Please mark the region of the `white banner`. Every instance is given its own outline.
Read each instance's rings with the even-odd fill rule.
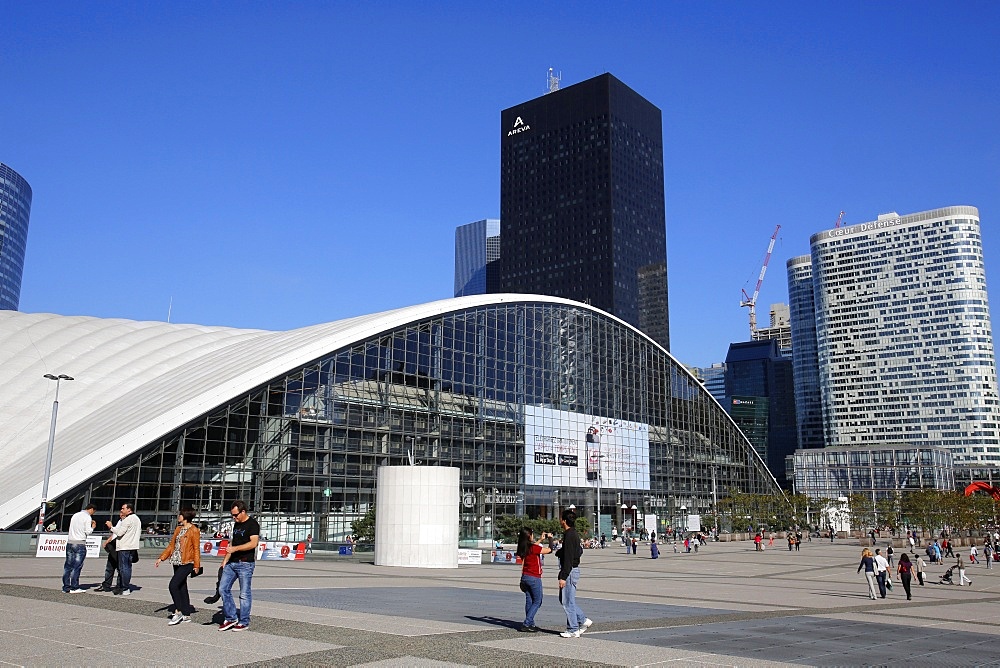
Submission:
[[[259,541],[257,549],[257,560],[284,560],[299,561],[304,560],[305,554],[305,542],[292,543],[284,542],[271,542]]]
[[[68,534],[50,533],[42,533],[38,535],[38,540],[36,550],[36,557],[58,557],[65,558],[65,550],[68,537]],[[92,535],[87,537],[86,542],[87,551],[86,556],[91,558],[100,556],[101,550],[102,537],[98,535]]]
[[[597,487],[599,474],[601,486],[608,488],[649,490],[649,429],[647,424],[538,407],[526,406],[525,414],[525,485],[568,487]]]
[[[482,555],[483,551],[480,549],[458,549],[458,565],[480,565],[482,562]]]

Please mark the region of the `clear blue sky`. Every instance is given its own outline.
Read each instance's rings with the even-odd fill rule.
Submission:
[[[988,274],[995,297],[1000,287],[1000,2],[714,3],[516,3],[488,9],[485,3],[7,2],[0,9],[0,159],[27,178],[34,191],[21,310],[164,321],[173,297],[172,321],[251,328],[286,329],[452,296],[454,227],[499,213],[499,110],[542,94],[548,67],[562,72],[564,87],[608,70],[663,110],[672,348],[682,362],[703,365],[724,359],[729,342],[747,339],[747,310],[738,308],[741,287],[751,291],[774,225],[783,225],[758,306],[762,323],[771,302],[787,300],[785,260],[808,251],[808,236],[833,225],[842,209],[847,223],[865,222],[890,209],[902,214],[961,203],[980,207]]]

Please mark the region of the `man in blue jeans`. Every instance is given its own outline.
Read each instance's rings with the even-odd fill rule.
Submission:
[[[62,590],[66,593],[81,593],[85,591],[79,586],[79,578],[86,555],[86,544],[87,536],[91,534],[97,524],[93,519],[95,508],[92,504],[88,504],[85,508],[72,516],[70,523],[66,546]]]
[[[222,597],[224,620],[217,630],[222,631],[228,630],[241,631],[249,629],[252,600],[251,585],[260,533],[259,523],[248,515],[246,501],[238,500],[231,505],[231,512],[234,522],[231,540],[222,564],[223,571],[219,585],[219,591]],[[240,585],[240,607],[237,619],[237,612],[231,590],[234,583],[238,578]]]
[[[562,547],[555,554],[560,560],[559,582],[560,592],[560,599],[567,617],[567,630],[559,634],[565,638],[578,638],[594,623],[586,617],[576,602],[576,595],[580,574],[579,565],[583,550],[581,541],[575,528],[576,516],[575,511],[570,509],[563,512],[561,518],[561,524],[564,531]]]

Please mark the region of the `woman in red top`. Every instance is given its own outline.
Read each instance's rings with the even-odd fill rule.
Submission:
[[[519,630],[523,632],[537,632],[534,620],[535,615],[542,603],[543,596],[541,555],[552,553],[551,547],[545,547],[533,541],[533,532],[527,528],[522,528],[519,534],[516,555],[521,558],[523,563],[520,587],[526,596],[525,611],[525,619]],[[542,539],[548,538],[551,542],[552,534],[543,534]]]

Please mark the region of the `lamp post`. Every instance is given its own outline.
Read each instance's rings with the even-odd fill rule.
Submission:
[[[36,530],[40,532],[44,530],[45,515],[48,498],[48,490],[53,453],[58,410],[58,398],[61,381],[73,381],[73,377],[63,374],[56,375],[52,374],[45,374],[43,378],[57,382],[51,418],[47,452],[44,474],[38,524]]]
[[[633,532],[637,531],[637,512],[638,508],[634,503],[631,508],[633,515],[633,519],[632,528]]]
[[[621,514],[622,518],[621,525],[622,523],[621,531],[624,535],[624,522],[626,513],[629,507],[626,503],[622,503],[621,508]]]

